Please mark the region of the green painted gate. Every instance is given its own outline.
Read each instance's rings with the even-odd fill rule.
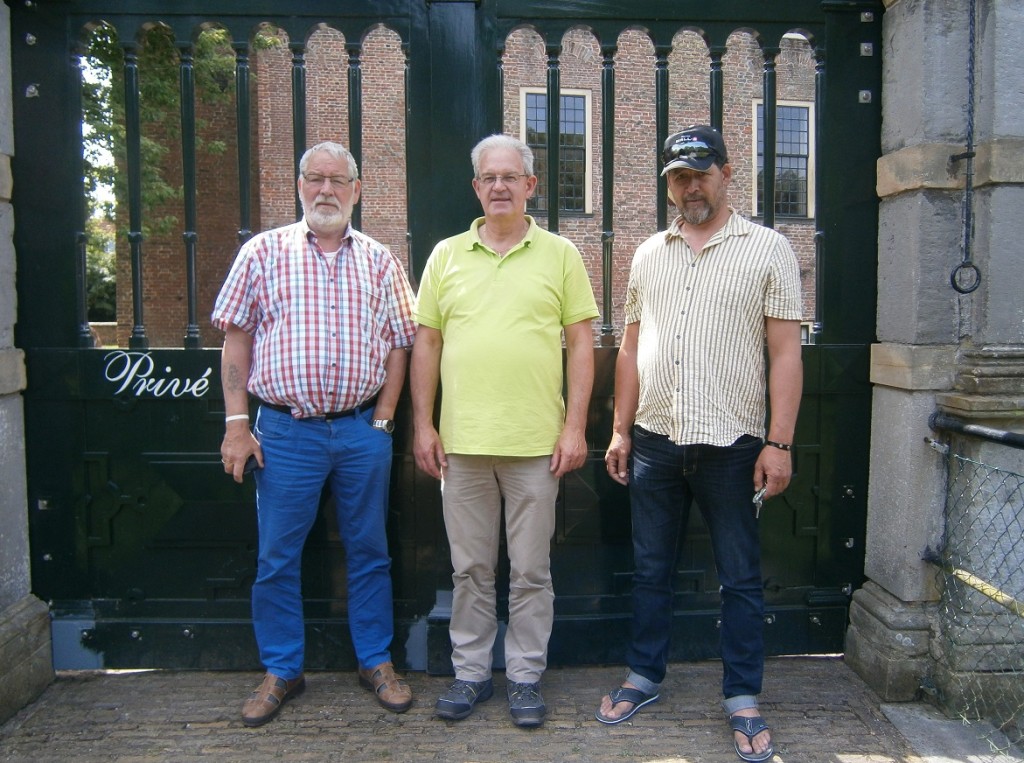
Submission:
[[[383,28],[398,42],[400,107],[406,239],[388,244],[404,248],[415,279],[436,239],[464,229],[479,212],[468,181],[467,154],[477,139],[508,127],[511,63],[506,43],[515,29],[531,29],[542,42],[546,136],[560,135],[564,33],[580,27],[595,39],[591,164],[595,197],[614,200],[637,179],[618,162],[624,72],[616,57],[619,36],[632,29],[647,39],[650,53],[639,70],[650,86],[645,108],[654,118],[644,144],[654,185],[657,148],[673,127],[672,45],[681,29],[697,34],[707,46],[706,69],[699,80],[711,121],[730,131],[728,36],[744,29],[759,48],[766,224],[774,224],[780,186],[776,174],[779,93],[775,60],[787,32],[803,35],[812,59],[814,160],[810,188],[814,301],[804,354],[805,390],[795,449],[796,476],[787,494],[765,506],[764,525],[768,650],[774,654],[842,651],[849,596],[863,578],[870,400],[867,354],[874,337],[876,236],[875,160],[879,154],[881,2],[870,0],[722,0],[712,3],[683,0],[309,0],[305,2],[198,0],[6,0],[11,5],[15,147],[13,166],[18,308],[16,345],[27,352],[25,405],[33,590],[52,605],[56,667],[257,668],[247,597],[255,569],[255,526],[251,483],[239,487],[224,476],[218,458],[224,411],[218,378],[219,350],[201,338],[208,329],[208,251],[197,224],[197,190],[204,182],[196,145],[204,123],[196,115],[194,48],[201,29],[224,29],[235,61],[224,90],[233,97],[234,157],[222,159],[217,176],[229,178],[238,240],[263,223],[252,209],[269,192],[251,159],[266,139],[252,101],[253,30],[266,21],[287,33],[287,89],[274,94],[292,122],[291,163],[302,153],[316,106],[307,102],[306,41],[314,30],[332,29],[343,34],[345,55],[335,65],[346,89],[344,139],[361,159],[383,127],[372,114],[380,91],[364,88],[363,43],[371,30]],[[577,218],[589,218],[601,232],[591,264],[603,309],[589,430],[591,463],[563,481],[553,558],[557,598],[551,664],[619,662],[623,659],[632,566],[627,494],[606,478],[601,459],[610,432],[617,300],[630,254],[616,242],[630,210],[601,202],[571,220],[560,201],[562,143],[546,137],[547,227],[569,234]],[[122,307],[122,346],[95,347],[88,318],[82,140],[83,42],[101,21],[114,30],[123,58],[123,156],[119,158],[119,287],[131,297]],[[447,598],[451,587],[438,487],[413,468],[407,401],[399,417],[389,525],[397,612],[396,661],[408,668],[448,671]],[[152,341],[147,321],[152,263],[140,124],[148,105],[139,81],[138,50],[145,31],[156,24],[167,31],[178,57],[178,128],[162,137],[178,152],[180,210],[174,224],[178,268],[166,276],[182,295],[181,342]],[[304,560],[309,668],[352,669],[355,663],[347,632],[341,543],[325,512],[311,535]],[[717,588],[708,543],[698,523],[680,561],[673,659],[698,659],[717,653]],[[666,223],[664,187],[658,183],[649,230]]]

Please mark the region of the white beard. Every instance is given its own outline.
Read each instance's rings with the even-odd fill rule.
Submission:
[[[318,205],[314,202],[309,208],[304,209],[305,218],[312,229],[328,232],[342,232],[348,223],[348,219],[339,207],[326,205]]]

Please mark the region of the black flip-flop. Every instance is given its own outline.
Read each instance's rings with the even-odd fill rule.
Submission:
[[[729,719],[732,730],[744,734],[752,744],[753,738],[758,734],[770,728],[761,716],[746,717],[733,716]],[[740,750],[738,743],[734,740],[735,750],[740,759],[752,763],[759,763],[769,760],[774,754],[773,744],[768,747],[763,753],[750,752],[746,753]]]
[[[625,687],[620,687],[609,692],[613,707],[620,702],[630,702],[635,705],[628,713],[616,718],[610,718],[602,715],[599,709],[594,718],[605,724],[614,725],[627,720],[643,707],[656,701],[660,698],[660,694],[648,694],[636,689]]]

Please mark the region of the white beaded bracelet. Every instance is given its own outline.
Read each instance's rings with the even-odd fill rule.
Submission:
[[[225,423],[237,420],[249,420],[249,414],[237,414],[235,415],[226,416]]]

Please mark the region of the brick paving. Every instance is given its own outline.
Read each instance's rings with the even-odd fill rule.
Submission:
[[[380,709],[369,692],[359,687],[354,672],[307,673],[307,691],[285,705],[275,720],[255,730],[243,726],[239,713],[243,698],[260,682],[259,674],[235,672],[62,673],[41,697],[0,727],[0,762],[71,761],[115,763],[264,761],[510,763],[736,763],[730,735],[718,702],[721,664],[709,661],[671,665],[660,700],[621,725],[605,726],[592,718],[602,694],[619,683],[625,672],[621,666],[549,669],[542,685],[549,711],[546,723],[538,729],[518,729],[511,722],[505,697],[505,675],[495,674],[495,696],[462,722],[447,722],[433,716],[433,702],[451,679],[417,672],[406,674],[416,696],[412,709],[399,716]],[[839,657],[770,658],[761,703],[763,715],[774,727],[776,763],[917,763],[921,760],[879,709],[879,699]]]

